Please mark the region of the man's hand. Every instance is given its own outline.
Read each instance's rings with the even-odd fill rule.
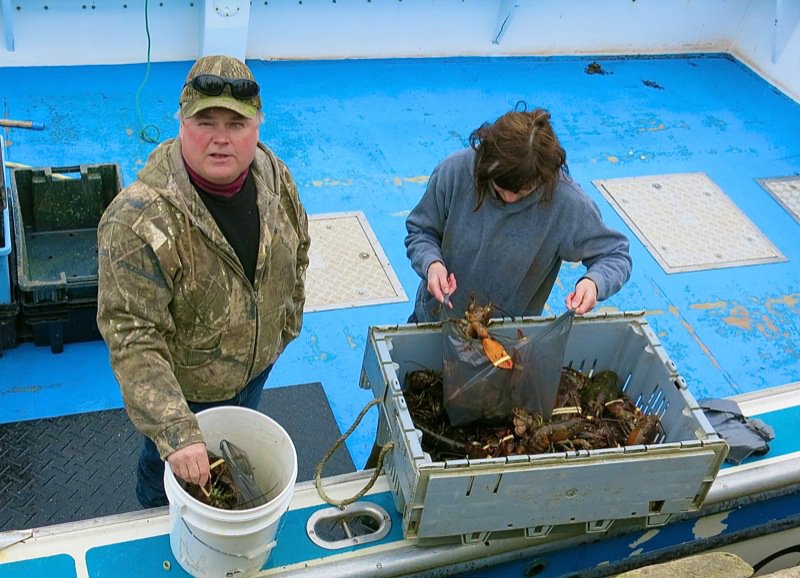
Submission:
[[[174,474],[184,480],[198,485],[204,487],[208,484],[210,477],[210,466],[206,446],[204,443],[194,443],[178,450],[169,455],[167,459]]]
[[[598,290],[596,284],[590,278],[583,278],[577,284],[575,290],[568,295],[565,302],[568,309],[574,309],[576,314],[581,315],[587,313],[593,309],[597,302],[597,296]]]
[[[454,274],[448,272],[444,264],[440,261],[435,261],[429,267],[427,273],[427,288],[429,293],[440,303],[445,303],[447,297],[451,296],[457,289],[457,284]],[[447,303],[450,308],[454,306],[448,301]]]

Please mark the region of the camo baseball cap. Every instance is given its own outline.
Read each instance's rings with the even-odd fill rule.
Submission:
[[[232,94],[230,85],[225,86],[222,93],[217,96],[211,96],[201,93],[190,85],[190,81],[201,75],[214,75],[227,79],[245,79],[255,81],[253,74],[245,63],[233,57],[222,55],[200,57],[189,71],[179,101],[183,117],[190,117],[202,110],[215,107],[224,108],[234,111],[248,118],[256,118],[262,107],[260,95],[244,99],[235,98]]]

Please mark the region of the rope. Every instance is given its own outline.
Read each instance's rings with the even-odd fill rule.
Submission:
[[[149,143],[157,143],[160,139],[160,131],[156,125],[145,125],[142,116],[140,102],[140,94],[146,83],[149,77],[151,58],[151,38],[149,28],[148,6],[149,0],[145,0],[144,10],[145,20],[145,29],[147,37],[147,59],[145,76],[136,93],[135,100],[137,114],[142,128],[139,134],[142,140]],[[155,135],[151,137],[148,133],[149,129],[155,131]]]
[[[370,479],[362,490],[361,490],[352,497],[341,500],[336,500],[328,496],[325,492],[322,486],[322,472],[325,465],[332,456],[341,446],[347,438],[356,428],[371,407],[378,404],[381,400],[374,398],[363,408],[353,424],[336,442],[333,446],[325,455],[316,467],[315,478],[316,487],[319,495],[324,501],[342,510],[348,505],[356,501],[365,495],[374,485],[382,469],[385,455],[394,447],[394,443],[390,441],[381,447],[377,460],[377,464]]]
[[[14,169],[33,169],[34,167],[24,164],[16,162],[9,161],[5,161],[4,164],[6,167]],[[71,180],[71,177],[63,174],[57,173],[52,173],[51,176],[53,179],[60,180]]]

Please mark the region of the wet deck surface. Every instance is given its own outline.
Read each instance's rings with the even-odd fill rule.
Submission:
[[[519,99],[552,110],[554,125],[567,152],[571,174],[597,202],[607,222],[630,236],[634,263],[633,278],[622,291],[601,306],[608,310],[642,310],[696,398],[723,397],[798,381],[800,362],[800,222],[757,181],[800,175],[800,106],[741,64],[721,55],[657,58],[476,58],[309,62],[251,62],[252,68],[263,86],[266,120],[260,135],[292,169],[309,214],[362,211],[407,295],[414,296],[418,280],[405,259],[404,219],[424,190],[427,178],[438,161],[465,145],[471,130],[511,109]],[[15,88],[4,92],[3,116],[45,123],[44,131],[6,130],[7,160],[36,167],[119,162],[126,183],[132,182],[154,145],[140,138],[142,130],[161,139],[176,135],[177,90],[192,63],[154,63],[137,100],[137,91],[145,77],[145,65],[0,69],[0,85]],[[597,180],[704,172],[779,252],[786,261],[668,273],[627,222],[594,185]],[[0,424],[117,410],[123,406],[103,342],[70,343],[57,355],[47,347],[23,342],[0,357]],[[266,387],[277,390],[293,384],[320,382],[339,432],[347,430],[371,396],[359,387],[360,369],[369,325],[403,323],[412,309],[409,301],[308,312],[302,334],[277,364]],[[347,441],[353,464],[361,468],[371,448],[377,416],[374,409]],[[545,312],[562,312],[563,300],[583,268],[565,263]],[[286,416],[299,431],[317,428],[316,408],[298,399]],[[0,492],[23,491],[2,469]],[[596,61],[604,74],[589,74],[588,64]],[[318,460],[330,444],[314,446]],[[682,222],[671,223],[681,233]]]

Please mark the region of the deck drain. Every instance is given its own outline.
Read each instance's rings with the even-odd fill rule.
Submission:
[[[760,179],[755,180],[770,193],[777,202],[800,223],[800,177],[795,176],[791,177]]]
[[[685,173],[640,177],[600,180],[592,181],[643,243],[666,272],[672,273],[786,261],[781,253],[713,181],[705,173]]]
[[[385,537],[389,533],[391,526],[391,519],[387,511],[379,505],[371,502],[357,502],[346,506],[343,511],[335,507],[318,510],[307,521],[306,530],[309,537],[315,544],[326,549],[338,549],[351,547],[377,541]]]
[[[406,302],[408,298],[366,219],[362,212],[344,212],[309,216],[309,233],[311,237],[310,262],[306,276],[306,312],[397,302]]]

